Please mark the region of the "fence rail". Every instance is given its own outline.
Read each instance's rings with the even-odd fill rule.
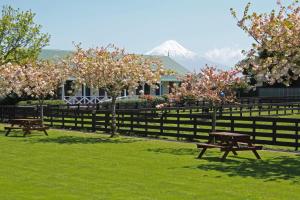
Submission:
[[[299,145],[299,127],[300,119],[292,118],[280,118],[275,116],[281,115],[296,114],[300,112],[298,103],[275,104],[241,105],[235,107],[227,105],[219,109],[217,120],[217,131],[228,131],[250,134],[254,143],[280,146],[293,147],[298,151]],[[179,139],[198,140],[206,141],[208,138],[208,134],[212,129],[212,122],[209,107],[200,107],[168,108],[158,110],[153,108],[135,109],[117,109],[117,127],[119,132],[125,134],[133,134],[145,136],[166,137]],[[46,106],[44,110],[45,119],[45,123],[50,126],[58,128],[109,132],[111,116],[109,110],[101,109],[96,107],[70,106]],[[37,117],[38,113],[36,107],[0,106],[1,116],[2,121],[14,118]]]

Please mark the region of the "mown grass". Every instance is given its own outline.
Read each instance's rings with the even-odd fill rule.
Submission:
[[[48,137],[37,131],[25,138],[16,132],[7,137],[3,136],[3,130],[0,135],[1,156],[0,181],[0,200],[58,199],[71,200],[75,199],[142,200],[191,200],[203,199],[212,200],[238,200],[242,199],[257,200],[265,199],[270,200],[300,199],[300,156],[295,154],[264,151],[259,152],[264,160],[255,160],[252,152],[241,152],[237,157],[230,155],[225,163],[219,161],[220,152],[215,150],[208,151],[204,159],[199,160],[195,158],[198,152],[194,144],[125,137],[110,138],[106,135],[57,130],[50,130]],[[1,124],[0,129],[4,129]]]

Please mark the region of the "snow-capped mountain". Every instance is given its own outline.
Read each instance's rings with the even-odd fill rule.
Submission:
[[[161,55],[173,57],[192,58],[194,58],[197,54],[185,48],[176,41],[174,40],[170,40],[166,41],[160,45],[154,48],[145,54],[152,55]]]
[[[197,72],[207,64],[210,65],[218,66],[223,67],[221,66],[223,65],[217,64],[207,59],[202,56],[198,55],[194,52],[184,47],[174,40],[169,40],[164,42],[160,45],[154,48],[146,53],[148,55],[160,55],[169,56],[177,62],[179,63],[191,71],[197,71]]]

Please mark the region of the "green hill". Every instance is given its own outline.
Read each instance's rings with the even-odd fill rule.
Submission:
[[[39,57],[39,59],[46,59],[44,60],[53,59],[58,59],[62,58],[67,57],[67,56],[72,54],[72,51],[63,50],[47,49],[43,49],[40,54]]]

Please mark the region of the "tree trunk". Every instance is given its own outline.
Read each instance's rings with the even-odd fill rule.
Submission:
[[[212,120],[212,132],[215,132],[216,130],[216,121],[217,109],[215,105],[213,105]]]
[[[111,137],[113,137],[117,135],[116,130],[116,97],[114,96],[112,96],[111,112],[112,116],[111,121]]]

